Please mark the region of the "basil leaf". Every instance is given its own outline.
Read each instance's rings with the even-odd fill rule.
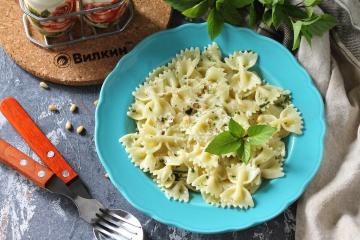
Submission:
[[[245,130],[242,126],[232,119],[230,119],[229,126],[229,130],[232,135],[237,138],[240,138],[244,136],[245,134]]]
[[[289,17],[284,13],[283,6],[281,5],[274,5],[272,9],[272,13],[271,18],[275,28],[277,28],[279,27],[281,23],[287,23],[289,21]]]
[[[270,27],[272,24],[272,10],[268,8],[266,8],[263,15],[263,21],[266,25]]]
[[[254,4],[253,2],[249,7],[249,26],[254,27],[256,25],[257,19],[257,15]]]
[[[309,21],[304,21],[303,24],[303,28],[301,29],[304,29],[312,35],[316,35],[320,36],[331,29],[333,27],[336,25],[336,19],[332,16],[328,14],[323,14],[319,16],[315,16],[313,20]]]
[[[301,33],[302,33],[302,37],[303,35],[310,46],[311,46],[311,40],[313,36],[312,33],[302,26]]]
[[[188,9],[182,12],[182,14],[188,17],[193,18],[200,17],[204,15],[207,11],[209,6],[209,1],[207,0],[203,0],[203,1]]]
[[[219,0],[216,3],[216,9],[221,12],[222,15],[225,21],[231,24],[236,25],[241,25],[242,21],[241,22],[241,17],[237,9],[234,6],[233,7],[229,1]]]
[[[260,145],[266,142],[273,134],[276,130],[276,129],[268,125],[253,125],[255,126],[250,126],[248,130],[248,142],[253,145]]]
[[[297,22],[292,22],[293,31],[294,35],[293,45],[292,50],[294,50],[298,48],[299,48],[301,37],[301,33],[302,21],[295,21]]]
[[[233,136],[229,131],[224,131],[226,132],[221,133],[214,138],[208,145],[205,150],[206,152],[218,155],[234,152],[240,147],[241,143],[238,139]]]
[[[240,160],[246,164],[248,164],[249,161],[251,156],[251,144],[249,142],[245,141],[240,147],[237,151],[237,155],[240,159]]]
[[[181,12],[185,11],[185,10],[190,8],[201,2],[203,0],[165,0],[171,7]]]
[[[228,2],[233,6],[236,8],[241,8],[250,4],[254,2],[254,0],[229,0],[231,1],[226,1]]]
[[[319,4],[320,2],[321,4],[321,0],[304,0],[304,2],[305,6],[309,7],[310,6],[314,6]]]
[[[273,0],[259,0],[259,2],[265,5],[268,5],[273,4]]]
[[[284,0],[259,0],[259,2],[265,5],[273,5],[280,4],[284,4]]]
[[[279,4],[283,5],[285,2],[285,0],[273,0],[273,5]]]
[[[224,3],[225,5],[225,0],[216,0],[216,5],[215,3],[216,7],[216,10],[221,11],[221,8],[222,10]]]
[[[306,7],[305,9],[307,13],[308,17],[312,17],[314,12],[314,11],[313,7]]]
[[[302,10],[302,9],[290,4],[285,4],[283,9],[287,15],[292,17],[293,18],[301,19],[305,19],[309,17],[309,15],[307,11]]]
[[[300,41],[300,36],[304,36],[310,46],[311,44],[311,40],[314,35],[316,35],[320,36],[329,30],[336,25],[336,21],[335,18],[328,14],[323,14],[318,16],[314,15],[311,17],[305,20],[301,21],[301,20],[297,21],[294,23],[292,23],[294,33],[294,37],[293,50],[294,50],[299,47]]]
[[[214,40],[221,32],[223,28],[224,22],[224,20],[222,16],[216,9],[212,9],[209,14],[208,19],[208,32],[211,39],[212,40]]]

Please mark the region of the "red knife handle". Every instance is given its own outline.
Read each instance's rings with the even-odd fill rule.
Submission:
[[[22,137],[27,143],[30,147],[40,158],[46,165],[54,173],[63,181],[67,183],[77,177],[77,174],[61,155],[60,153],[39,128],[20,104],[13,98],[9,97],[4,99],[0,102],[0,110],[10,123],[15,129]]]
[[[48,181],[54,174],[45,167],[41,165],[34,160],[11,145],[4,141],[5,140],[0,139],[0,162],[1,162],[10,167],[34,182],[34,183],[43,188],[45,188],[45,186]]]

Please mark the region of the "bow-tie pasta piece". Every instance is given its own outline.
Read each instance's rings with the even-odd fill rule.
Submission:
[[[257,86],[261,84],[261,80],[259,76],[257,74],[247,70],[243,68],[241,68],[238,72],[231,77],[230,81],[230,85],[235,92],[245,92],[253,89]]]
[[[220,197],[220,195],[223,191],[224,190],[224,186],[222,183],[222,182],[217,174],[211,173],[209,175],[208,173],[208,178],[207,178],[205,186],[201,189],[201,191],[217,197]]]
[[[195,178],[193,182],[191,182],[191,184],[196,190],[201,192],[201,191],[205,186],[206,188],[207,181],[209,178],[209,177],[205,170],[199,177]]]
[[[157,123],[155,119],[153,118],[147,118],[145,121],[138,125],[139,130],[139,134],[142,136],[146,136],[146,137],[150,136],[154,136],[159,135],[161,134],[161,130],[157,128]]]
[[[140,101],[145,102],[151,100],[151,94],[155,94],[159,96],[162,96],[170,93],[174,90],[171,89],[176,89],[179,85],[178,81],[173,71],[169,69],[167,69],[161,73],[157,76],[153,76],[151,81],[150,82],[146,82],[135,89],[136,90],[132,93],[135,98]]]
[[[235,52],[225,59],[226,64],[232,69],[235,70],[244,69],[248,69],[252,67],[256,64],[258,56],[256,53],[252,52],[244,51],[246,52],[237,51],[239,52]]]
[[[277,87],[266,84],[267,85],[260,86],[257,88],[256,89],[255,100],[257,104],[258,104],[260,108],[268,107],[269,105],[274,103],[281,95],[282,91],[282,89]]]
[[[210,44],[208,47],[204,48],[204,50],[201,55],[201,59],[198,66],[198,70],[204,75],[209,68],[212,67],[222,68],[226,66],[226,64],[222,62],[222,55],[220,50],[217,44],[213,43],[214,44]]]
[[[127,134],[120,139],[120,141],[124,146],[126,151],[129,155],[130,156],[133,163],[137,166],[139,166],[141,162],[145,159],[147,154],[142,143],[141,135],[137,134]]]
[[[164,188],[165,193],[168,198],[180,201],[187,202],[189,201],[189,192],[184,181],[182,179],[181,181],[175,182],[172,187],[168,188]]]
[[[165,66],[161,66],[154,69],[154,70],[150,72],[148,76],[146,77],[145,82],[146,83],[151,83],[155,78],[161,76],[159,75],[163,73],[169,68]]]
[[[247,209],[247,208],[255,206],[250,192],[245,186],[249,184],[256,179],[256,177],[260,174],[260,170],[257,168],[246,166],[243,164],[237,164],[228,169],[228,173],[230,182],[232,183],[220,196],[222,206],[233,207],[238,207]]]
[[[137,121],[143,120],[147,118],[147,112],[145,103],[141,101],[136,101],[136,102],[132,104],[127,113],[127,115],[135,120],[139,120]]]
[[[137,144],[139,144],[139,143],[138,139],[139,141],[140,135],[137,133],[129,133],[131,134],[124,135],[124,136],[120,138],[119,142],[123,144],[125,148],[125,150],[126,150],[131,147],[132,147]]]
[[[188,168],[188,172],[187,176],[186,183],[192,185],[195,180],[196,179],[205,173],[205,170],[203,168],[195,166],[193,166]]]
[[[219,207],[221,206],[221,201],[220,197],[217,197],[213,195],[203,192],[201,192],[201,194],[206,203],[207,203],[214,206]]]
[[[276,117],[277,118],[279,118],[281,112],[284,108],[283,107],[276,104],[269,104],[266,108],[261,110],[261,114],[264,115],[272,115]]]
[[[279,120],[276,116],[269,114],[263,114],[258,116],[257,121],[260,124],[266,124],[271,126],[277,129],[277,131],[280,131],[281,129],[281,123],[280,118]]]
[[[250,126],[249,120],[247,116],[245,114],[239,113],[237,113],[233,115],[233,119],[242,126],[245,130],[249,128]]]
[[[151,172],[155,169],[157,162],[156,158],[153,153],[153,151],[148,151],[146,147],[145,146],[147,141],[142,141],[144,140],[140,137],[136,143],[137,144],[133,144],[130,146],[126,147],[127,152],[128,152],[131,157],[133,163],[145,172]],[[125,143],[127,140],[125,135],[125,139],[123,136],[122,140],[125,146],[126,146],[127,143]]]
[[[158,184],[163,187],[168,188],[172,186],[175,180],[175,176],[173,175],[173,171],[171,166],[167,165],[161,169],[153,171],[152,173],[156,178]]]
[[[239,108],[238,110],[243,114],[248,117],[252,116],[253,114],[259,110],[259,107],[255,101],[251,100],[238,100],[239,104]]]
[[[287,107],[280,113],[281,125],[286,131],[291,132],[297,134],[302,134],[303,122],[299,112],[297,111],[298,110],[291,105]]]
[[[200,90],[195,88],[189,87],[185,87],[178,89],[174,89],[171,93],[169,97],[171,98],[170,100],[170,104],[174,109],[175,111],[179,112],[183,112],[191,107],[192,103],[192,99],[194,99],[194,98]]]
[[[140,169],[141,169],[145,172],[153,172],[155,170],[157,161],[155,156],[151,153],[146,152],[146,156],[139,164]]]
[[[172,148],[167,147],[168,151],[167,156],[164,157],[164,161],[165,160],[167,165],[170,166],[177,166],[188,165],[190,160],[189,158],[189,154],[183,149],[179,148],[176,152],[171,150]],[[169,144],[166,145],[169,146]]]
[[[174,69],[176,76],[180,79],[181,79],[185,77],[190,77],[193,73],[200,60],[200,52],[199,48],[189,48],[191,49],[187,49],[183,50],[178,54],[176,56],[170,63],[168,66],[170,69]]]
[[[274,152],[276,156],[285,157],[286,151],[285,144],[278,136],[274,135],[267,143],[270,148],[273,149]]]
[[[218,167],[219,163],[218,164],[219,157],[215,155],[205,152],[205,149],[199,145],[196,145],[193,150],[194,151],[190,152],[190,158],[194,165],[204,168],[208,169],[210,168],[214,168]]]
[[[155,84],[163,85],[165,90],[167,91],[175,89],[180,87],[179,79],[178,79],[173,71],[169,69],[165,71],[157,77],[155,83],[153,84],[157,85]]]
[[[149,83],[145,83],[143,84],[138,86],[135,90],[135,91],[132,92],[132,94],[135,98],[135,99],[140,101],[145,102],[149,100],[150,100],[150,98],[147,93],[146,90],[149,86]]]
[[[212,83],[215,83],[220,81],[224,81],[225,80],[226,72],[225,74],[224,69],[215,67],[210,67],[206,72],[205,77],[205,81]]]
[[[279,159],[274,151],[274,150],[266,146],[263,146],[261,151],[251,160],[251,164],[256,167],[260,168],[262,177],[268,179],[278,178],[284,176],[281,159]]]

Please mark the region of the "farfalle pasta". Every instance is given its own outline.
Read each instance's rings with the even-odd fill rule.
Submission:
[[[278,178],[284,175],[283,167],[285,154],[285,145],[282,139],[291,133],[302,134],[303,122],[302,117],[291,101],[290,92],[279,87],[263,82],[251,68],[257,63],[257,53],[237,51],[224,59],[218,46],[214,43],[205,48],[202,52],[197,48],[192,48],[181,51],[167,64],[152,71],[142,84],[133,93],[135,100],[129,108],[128,116],[136,120],[137,132],[125,135],[120,139],[133,163],[151,176],[168,198],[188,202],[190,198],[190,191],[199,192],[207,203],[217,206],[247,208],[254,206],[253,193],[260,187],[262,180]],[[238,122],[245,130],[254,124],[267,124],[277,129],[276,133],[264,144],[251,148],[251,157],[248,164],[242,163],[235,154],[215,155],[206,152],[205,148],[217,134],[228,129],[228,123],[231,118]]]

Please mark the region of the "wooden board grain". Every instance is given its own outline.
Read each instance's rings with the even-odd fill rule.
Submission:
[[[171,8],[162,0],[133,0],[135,9],[134,18],[124,32],[111,36],[83,42],[52,50],[48,50],[38,47],[33,44],[26,38],[22,22],[22,13],[16,0],[0,0],[0,43],[5,50],[18,65],[35,76],[45,80],[66,85],[80,86],[100,84],[122,56],[128,52],[140,41],[148,35],[166,28],[171,14]]]

